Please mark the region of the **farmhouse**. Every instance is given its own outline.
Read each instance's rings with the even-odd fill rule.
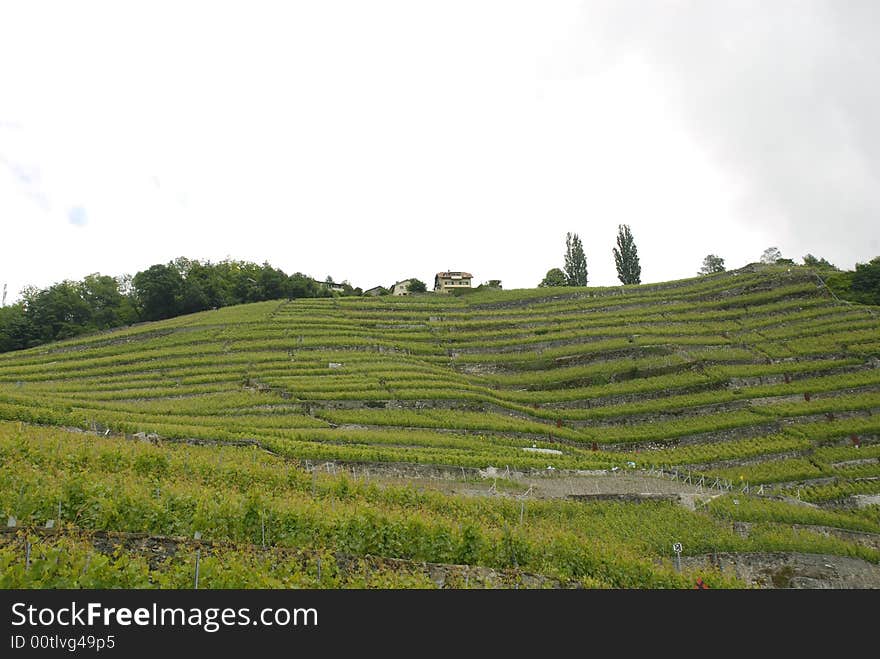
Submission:
[[[345,288],[343,284],[325,281],[320,281],[315,279],[311,279],[317,287],[326,286],[330,290],[336,292],[345,292]]]
[[[391,287],[391,294],[397,296],[410,295],[409,287],[413,279],[411,278],[394,283]]]
[[[378,296],[383,295],[388,293],[388,289],[380,285],[381,286],[376,286],[367,290],[362,294],[365,296]]]
[[[448,271],[437,273],[435,277],[434,291],[445,293],[454,290],[464,288],[470,288],[473,275],[466,272]]]

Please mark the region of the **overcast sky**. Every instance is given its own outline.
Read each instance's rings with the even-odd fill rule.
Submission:
[[[480,282],[500,278],[505,288],[536,286],[549,268],[562,266],[566,231],[577,232],[584,242],[591,286],[618,284],[611,253],[618,224],[630,224],[639,249],[644,283],[694,276],[708,252],[722,256],[731,269],[757,260],[769,245],[798,260],[809,251],[847,269],[880,254],[880,2],[747,0],[569,2],[500,0],[247,2],[56,2],[0,0],[0,290],[6,281],[11,302],[24,285],[42,286],[96,272],[118,276],[181,256],[206,260],[245,259],[367,288],[414,276],[430,283],[438,270],[467,270]]]

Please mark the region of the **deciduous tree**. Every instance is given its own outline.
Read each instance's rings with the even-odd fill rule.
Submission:
[[[629,225],[619,225],[617,239],[617,247],[612,249],[619,280],[625,285],[638,284],[641,282],[641,271],[637,249]]]
[[[546,274],[544,278],[539,285],[539,287],[560,287],[566,285],[566,275],[560,268],[551,268]]]
[[[566,233],[566,250],[564,260],[564,268],[567,286],[587,286],[588,278],[587,261],[583,249],[582,243],[577,233]]]
[[[700,275],[706,275],[725,271],[724,259],[723,258],[713,254],[709,254],[704,258],[702,266],[698,273]]]
[[[782,254],[780,250],[776,247],[769,247],[765,249],[760,258],[760,262],[764,264],[774,264],[782,258]]]
[[[806,254],[803,258],[804,265],[807,266],[819,269],[834,270],[838,270],[838,268],[823,258],[819,258],[811,254]]]
[[[134,295],[138,305],[141,317],[146,320],[158,320],[172,317],[180,313],[183,288],[183,278],[177,268],[168,265],[156,264],[144,271],[138,272],[132,280]]]

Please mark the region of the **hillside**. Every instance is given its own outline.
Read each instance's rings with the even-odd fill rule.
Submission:
[[[332,583],[317,581],[316,556],[339,565],[374,560],[373,572],[395,587],[440,584],[417,563],[445,564],[443,585],[459,585],[462,563],[502,576],[468,578],[465,584],[522,583],[523,574],[580,585],[658,587],[689,583],[670,563],[672,542],[683,543],[685,564],[716,585],[786,585],[792,577],[722,574],[720,557],[777,553],[858,558],[870,574],[880,559],[880,319],[877,308],[837,302],[808,268],[756,267],[664,284],[603,288],[561,288],[402,297],[313,299],[264,302],[209,311],[0,355],[0,419],[2,507],[22,525],[67,520],[62,532],[44,532],[39,545],[71,557],[92,553],[98,532],[145,533],[176,546],[197,531],[225,556],[222,565],[268,564],[266,585],[283,585],[277,565],[286,565],[308,585],[370,585],[373,581],[340,569]],[[129,546],[129,559],[152,585],[184,585],[190,553],[173,550],[162,568]],[[3,553],[13,565],[22,537],[6,532]],[[288,547],[299,551],[296,570],[279,557]],[[239,584],[217,566],[214,585]]]

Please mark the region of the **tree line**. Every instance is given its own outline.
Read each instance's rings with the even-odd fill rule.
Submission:
[[[232,305],[276,299],[327,297],[343,295],[361,295],[362,291],[346,282],[335,284],[330,276],[320,282],[300,272],[289,275],[265,262],[261,264],[233,260],[211,263],[181,257],[167,264],[156,264],[132,276],[113,277],[96,273],[77,281],[66,280],[44,289],[29,287],[22,291],[22,300],[10,306],[0,307],[0,352],[28,348],[82,334]],[[803,265],[810,267],[838,297],[863,304],[880,305],[880,257],[856,265],[853,271],[843,271],[824,259],[808,254],[803,257]],[[588,279],[587,260],[578,233],[567,233],[563,269],[552,268],[539,286],[586,286]],[[627,225],[620,225],[616,245],[612,250],[620,281],[625,284],[641,283],[641,269],[637,250],[631,230]],[[725,271],[724,258],[709,253],[697,274],[706,275]],[[767,264],[798,265],[792,259],[784,258],[778,248],[770,247],[761,255],[760,261]]]
[[[547,272],[539,287],[556,286],[587,286],[588,282],[587,262],[582,242],[577,233],[567,233],[563,268],[553,268]],[[612,251],[619,279],[623,285],[641,284],[641,269],[638,252],[632,232],[628,225],[619,225],[616,245]]]
[[[760,262],[765,264],[788,265],[802,265],[808,267],[840,298],[854,302],[871,305],[880,305],[880,257],[876,257],[866,263],[856,263],[854,270],[848,271],[842,270],[827,260],[808,253],[802,258],[802,264],[797,264],[793,259],[785,258],[777,247],[768,247],[761,255]],[[723,258],[721,262],[723,271]]]
[[[842,271],[825,259],[808,254],[803,257],[802,265],[811,268],[839,298],[864,304],[880,305],[880,256],[866,263],[857,263],[853,271]],[[579,234],[568,232],[566,236],[563,268],[551,268],[538,287],[571,286],[588,286],[587,261]],[[632,232],[628,225],[619,225],[616,245],[612,250],[619,281],[624,285],[641,283],[641,270],[638,252]],[[708,275],[726,271],[725,259],[715,254],[708,254],[704,259],[697,275]],[[785,258],[777,247],[769,247],[761,254],[759,261],[764,264],[798,265],[793,259]]]
[[[0,308],[0,352],[28,348],[90,332],[115,328],[139,322],[165,319],[180,315],[238,304],[285,298],[329,297],[339,295],[360,295],[362,291],[346,283],[334,284],[331,276],[321,283],[300,272],[289,275],[267,263],[259,264],[244,261],[226,260],[215,264],[181,257],[167,264],[156,264],[131,276],[113,277],[96,273],[77,281],[66,280],[43,289],[29,287],[23,290],[18,303]]]

